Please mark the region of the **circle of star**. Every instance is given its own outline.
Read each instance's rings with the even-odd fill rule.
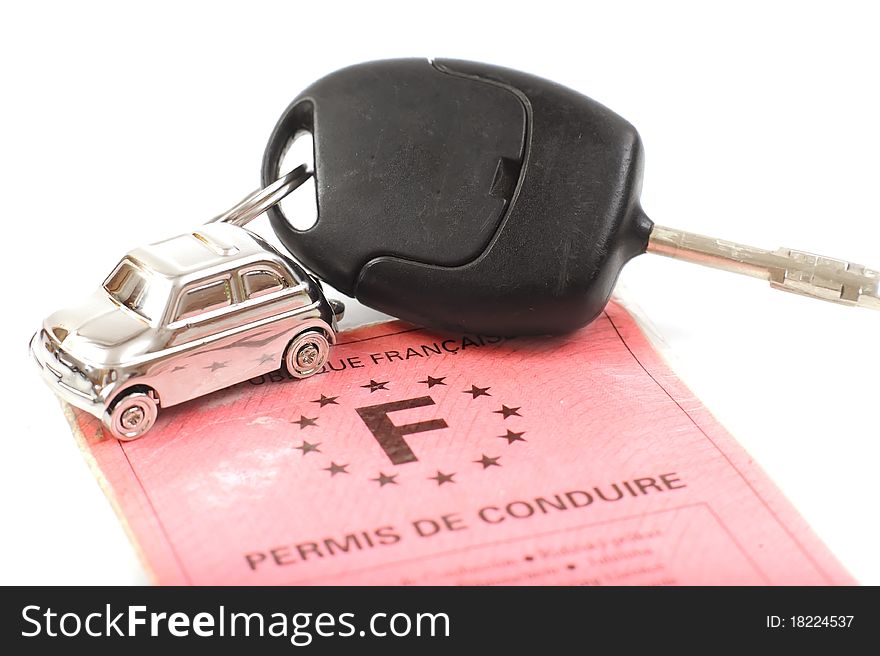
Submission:
[[[464,390],[463,393],[471,394],[473,399],[475,399],[481,396],[492,396],[488,391],[492,387],[481,388],[475,385],[472,385],[470,390]]]
[[[456,483],[453,479],[455,473],[449,474],[445,474],[438,470],[436,475],[432,477],[429,477],[429,480],[433,480],[437,481],[437,485],[440,486],[446,483]]]
[[[520,407],[513,407],[513,408],[502,405],[500,410],[493,411],[493,413],[502,415],[503,419],[507,419],[508,417],[515,416],[521,417],[518,411],[522,408]]]
[[[518,441],[527,441],[521,436],[524,435],[525,431],[519,432],[515,432],[508,429],[505,435],[497,436],[503,439],[507,439],[509,445]]]
[[[333,477],[338,474],[343,473],[348,474],[347,467],[350,465],[346,464],[340,465],[335,463],[331,461],[330,466],[324,469],[325,471],[329,471],[332,478]]]
[[[380,472],[377,478],[369,479],[372,481],[378,482],[380,487],[383,487],[388,484],[399,485],[395,479],[397,478],[397,474],[389,475],[385,475],[384,473]]]
[[[301,445],[294,448],[302,451],[303,457],[309,453],[314,452],[320,453],[321,452],[319,448],[320,443],[313,444],[303,440]]]
[[[301,415],[299,420],[291,421],[291,423],[299,425],[301,430],[309,426],[317,426],[316,421],[319,417],[311,418]]]
[[[483,454],[482,458],[473,462],[477,464],[481,464],[484,470],[492,466],[499,467],[501,466],[498,461],[500,458],[500,456],[496,457],[488,457],[487,455]]]

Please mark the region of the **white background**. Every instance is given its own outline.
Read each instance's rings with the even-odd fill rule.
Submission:
[[[869,3],[716,3],[454,2],[271,3],[250,1],[235,7],[222,3],[150,3],[140,10],[115,3],[7,3],[0,12],[0,210],[5,228],[2,255],[2,454],[0,458],[0,583],[126,583],[147,581],[120,527],[78,451],[57,403],[40,381],[26,353],[27,340],[45,315],[91,291],[130,247],[169,237],[215,215],[256,187],[262,148],[277,117],[293,96],[314,79],[353,62],[397,56],[451,57],[488,61],[555,79],[606,104],[637,126],[647,147],[643,205],[656,222],[768,247],[791,246],[880,267],[880,211],[877,206],[880,139],[880,21]],[[879,584],[877,391],[879,315],[773,292],[761,282],[645,255],[627,266],[621,281],[669,346],[685,379],[771,476],[850,571],[863,583]]]

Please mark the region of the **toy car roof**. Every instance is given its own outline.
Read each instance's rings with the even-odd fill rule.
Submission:
[[[129,251],[128,257],[163,276],[178,277],[190,274],[206,272],[215,267],[225,268],[259,258],[274,259],[270,254],[274,251],[257,236],[243,228],[225,223],[204,224],[194,231]]]

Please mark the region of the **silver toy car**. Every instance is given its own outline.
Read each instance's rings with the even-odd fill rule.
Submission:
[[[120,440],[138,439],[154,425],[159,407],[168,407],[283,367],[294,377],[307,377],[322,370],[344,309],[341,303],[325,299],[318,282],[293,261],[241,226],[222,221],[207,224],[194,231],[129,252],[118,264],[100,288],[85,301],[50,315],[29,345],[46,381],[63,400],[101,419],[108,432]]]

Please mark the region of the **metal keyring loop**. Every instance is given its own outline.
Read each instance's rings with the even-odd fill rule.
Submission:
[[[267,186],[254,192],[227,211],[213,219],[208,223],[219,222],[229,223],[238,226],[243,226],[274,206],[309,179],[314,174],[306,164],[302,164],[276,180]]]

